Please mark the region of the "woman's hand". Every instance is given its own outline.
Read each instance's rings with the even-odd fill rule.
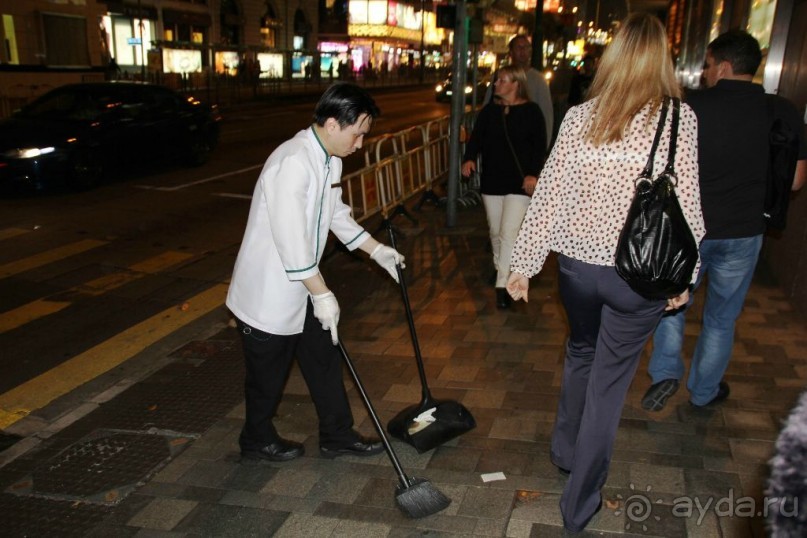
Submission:
[[[537,176],[529,175],[524,178],[522,185],[522,189],[526,192],[527,195],[532,196],[538,181]]]
[[[665,311],[675,310],[683,306],[688,302],[689,298],[689,292],[690,291],[686,290],[677,296],[667,299],[667,306],[665,307]]]
[[[507,291],[513,300],[517,301],[523,299],[525,303],[528,302],[529,279],[525,276],[517,272],[512,272],[509,277],[506,286]]]
[[[461,173],[463,176],[468,177],[474,172],[476,171],[476,164],[474,160],[469,160],[462,163]]]

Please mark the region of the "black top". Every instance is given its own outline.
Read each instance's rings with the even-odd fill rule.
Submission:
[[[476,159],[480,152],[482,156],[481,171],[481,193],[491,195],[526,194],[522,188],[524,176],[531,175],[538,176],[545,160],[546,134],[544,119],[540,107],[531,101],[520,105],[503,106],[493,103],[486,105],[479,113],[470,139],[466,146],[463,162]],[[505,135],[505,125],[511,143],[518,158],[523,175],[520,172]]]
[[[788,123],[800,134],[800,159],[807,158],[807,152],[801,119],[795,107],[783,98],[765,94],[763,87],[755,83],[735,80],[719,80],[714,87],[689,93],[685,101],[693,108],[698,120],[698,148],[699,180],[706,231],[705,239],[726,239],[748,237],[764,233],[766,228],[763,212],[769,157],[769,135],[773,119],[769,116],[766,98],[773,101],[774,114]]]

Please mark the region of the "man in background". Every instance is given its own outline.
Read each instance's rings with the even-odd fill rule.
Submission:
[[[792,190],[801,188],[807,175],[807,145],[804,141],[802,120],[796,108],[789,101],[774,95],[766,95],[763,87],[751,81],[761,62],[759,43],[747,32],[731,31],[721,35],[708,45],[703,70],[704,90],[690,92],[687,101],[698,118],[698,161],[702,207],[706,228],[706,235],[700,246],[701,266],[696,286],[708,275],[702,327],[692,359],[687,385],[692,406],[702,407],[724,401],[730,394],[730,387],[723,379],[733,348],[735,323],[741,311],[758,259],[766,226],[763,214],[770,150],[769,137],[774,120],[781,119],[799,138],[798,160]],[[677,390],[684,373],[682,353],[686,309],[681,309],[663,317],[654,335],[654,348],[648,369],[653,383],[642,399],[642,408],[658,412]]]

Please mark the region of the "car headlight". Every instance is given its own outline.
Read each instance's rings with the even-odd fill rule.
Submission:
[[[437,84],[435,88],[435,91],[438,92],[438,93],[443,91],[443,89],[444,89],[442,84]]]
[[[56,151],[54,147],[43,147],[41,148],[20,148],[9,150],[3,153],[3,156],[14,159],[33,159]]]

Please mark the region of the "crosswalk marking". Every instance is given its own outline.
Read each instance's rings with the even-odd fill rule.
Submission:
[[[69,306],[71,302],[51,301],[43,298],[26,304],[14,309],[0,314],[0,334],[14,329],[35,320],[57,312]]]
[[[13,228],[7,228],[0,230],[0,240],[3,240],[15,237],[29,232],[32,230],[26,229],[17,228],[11,227]]]
[[[153,274],[191,258],[193,254],[184,252],[168,251],[131,265],[126,271],[121,271],[109,274],[77,286],[58,295],[82,294],[81,295],[97,296],[110,291],[142,277],[146,274]],[[17,328],[32,321],[55,313],[71,305],[71,302],[49,300],[43,297],[14,309],[0,314],[0,334]]]
[[[187,309],[173,307],[165,310],[132,327],[5,393],[0,396],[0,429],[6,428],[47,404],[128,360],[144,349],[180,328],[223,305],[228,285],[218,284],[187,300]]]
[[[65,258],[74,255],[99,247],[107,243],[106,241],[91,239],[86,239],[52,249],[45,252],[2,265],[0,265],[0,278],[5,278],[34,269]]]
[[[76,287],[74,290],[88,295],[97,296],[124,285],[141,277],[145,274],[154,274],[180,263],[192,257],[191,253],[172,251],[168,251],[129,266],[128,271],[117,272],[100,277]]]

